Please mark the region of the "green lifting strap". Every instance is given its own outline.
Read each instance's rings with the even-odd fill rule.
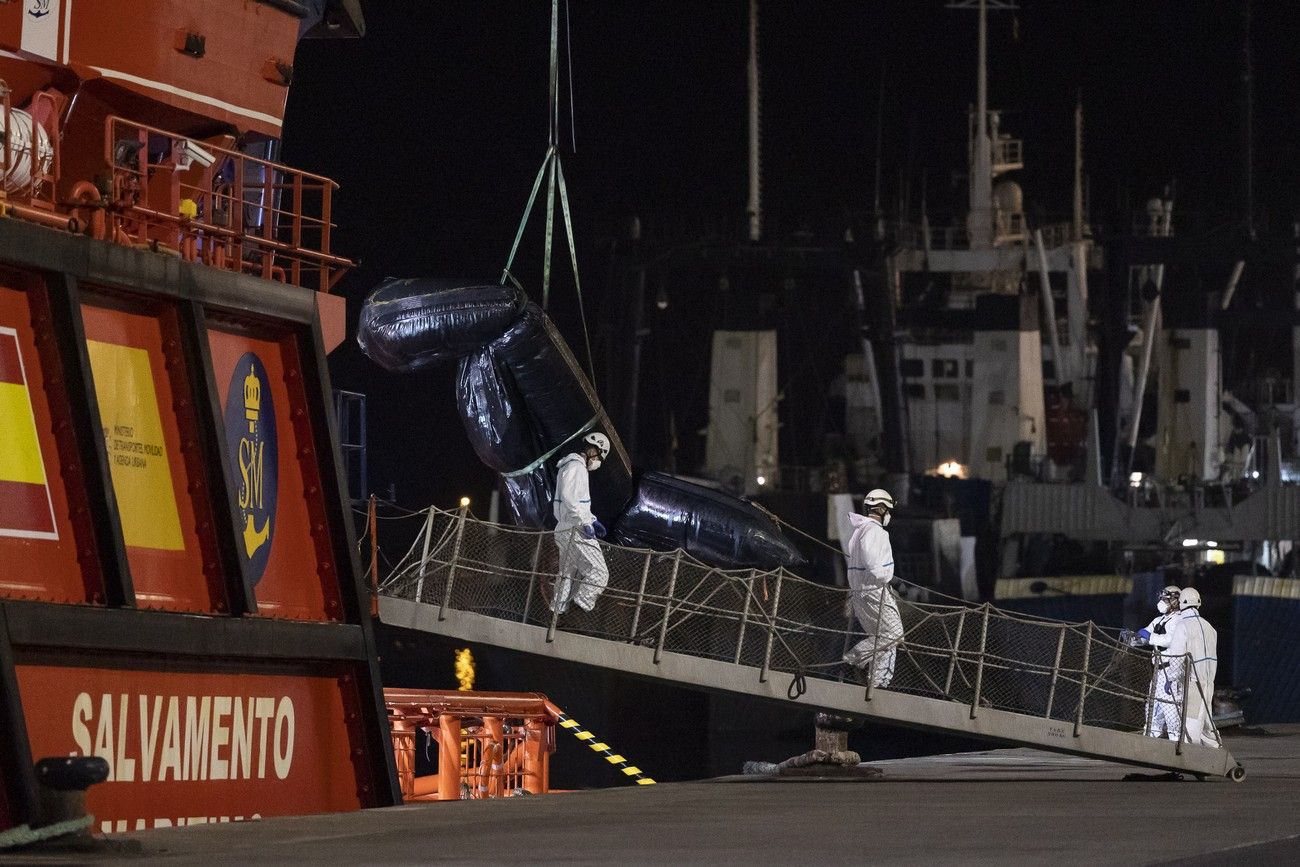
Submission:
[[[548,174],[545,231],[543,271],[542,306],[544,311],[549,309],[549,298],[554,228],[554,213],[556,178],[556,168],[560,161],[560,154],[556,150],[551,160]]]
[[[548,118],[549,124],[549,143],[553,149],[558,145],[558,120],[559,116],[558,97],[558,12],[559,0],[552,0],[552,7],[550,41],[550,57],[548,92],[549,104]]]
[[[519,247],[525,229],[543,179],[555,153],[555,148],[549,148],[535,180],[514,240],[507,262],[499,282],[504,285],[511,276],[510,270]]]
[[[576,249],[568,196],[562,168],[557,157],[555,164],[557,172],[562,211],[564,220],[574,278],[586,353],[588,362],[588,372],[591,377],[593,388],[595,384],[594,367],[580,281]],[[550,221],[548,213],[548,235]]]
[[[558,102],[558,14],[559,0],[552,0],[551,37],[550,50],[548,132],[549,145],[536,177],[499,282],[504,285],[509,281],[519,286],[511,270],[544,178],[547,182],[547,193],[543,267],[542,310],[548,310],[552,270],[552,256],[555,227],[555,198],[558,189],[566,237],[575,284],[588,366],[587,371],[594,385],[594,365],[582,294],[571,212],[558,144],[559,107]]]
[[[583,434],[593,429],[602,416],[598,413],[570,436],[564,439],[545,453],[524,467],[512,471],[499,473],[504,478],[511,478],[528,474],[542,465],[556,454],[561,449]]]

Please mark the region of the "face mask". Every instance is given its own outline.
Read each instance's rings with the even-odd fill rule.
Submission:
[[[891,512],[886,512],[880,517],[882,527],[886,527],[889,525],[891,518]]]
[[[588,457],[586,465],[589,471],[593,471],[598,469],[602,463],[601,459],[597,457],[589,458]]]
[[[1167,602],[1162,599],[1158,601],[1157,605],[1157,609],[1160,614],[1167,614],[1169,611],[1169,607]]]

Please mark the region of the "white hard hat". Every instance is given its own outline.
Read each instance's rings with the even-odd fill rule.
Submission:
[[[1180,591],[1180,608],[1198,608],[1202,603],[1201,595],[1197,589],[1188,587]]]
[[[610,441],[608,437],[600,432],[591,432],[584,437],[583,442],[598,448],[600,452],[600,456],[602,460],[608,457],[610,449]]]
[[[874,507],[883,506],[887,509],[892,510],[895,506],[895,502],[892,496],[885,489],[874,489],[864,496],[864,505],[868,510]]]
[[[1169,585],[1164,587],[1160,595],[1162,597],[1171,597],[1178,598],[1182,592],[1180,588],[1175,585]]]

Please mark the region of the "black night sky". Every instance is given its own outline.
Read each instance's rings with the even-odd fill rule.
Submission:
[[[364,5],[369,30],[362,41],[306,41],[299,47],[284,134],[284,161],[337,179],[337,250],[361,263],[342,284],[355,314],[365,293],[384,276],[498,277],[545,147],[549,2],[371,0]],[[1124,222],[1149,196],[1175,180],[1181,228],[1207,232],[1233,223],[1243,195],[1242,4],[1207,0],[1156,2],[1025,0],[1019,12],[990,14],[990,106],[1004,110],[1003,130],[1024,139],[1027,168],[1021,175],[1031,220],[1064,216],[1070,209],[1074,95],[1081,90],[1085,108],[1085,158],[1093,223]],[[610,243],[638,213],[651,240],[677,244],[704,236],[739,239],[745,220],[747,2],[650,2],[572,0],[571,29],[576,152],[565,155],[583,279],[597,349],[596,367],[624,364],[625,350],[602,324],[632,302],[621,280],[610,281]],[[767,3],[760,3],[765,228],[773,241],[801,231],[830,244],[871,205],[878,100],[883,86],[883,198],[891,210],[906,191],[915,213],[924,176],[931,220],[943,224],[964,210],[966,109],[975,92],[976,13],[944,9],[943,1]],[[493,481],[468,447],[453,406],[453,367],[404,378],[379,371],[349,343],[332,357],[335,385],[369,394],[372,486],[382,492],[393,482],[403,505],[449,504],[464,492],[482,502]],[[1289,232],[1300,184],[1293,147],[1300,75],[1300,5],[1259,2],[1253,16],[1256,198],[1266,232]],[[707,387],[707,349],[703,365],[661,358],[646,362],[653,413]],[[560,278],[551,311],[575,347],[581,340],[564,248],[557,245]],[[530,291],[540,295],[541,224],[536,215],[516,269]],[[687,300],[651,317],[650,328],[665,331],[700,316]]]

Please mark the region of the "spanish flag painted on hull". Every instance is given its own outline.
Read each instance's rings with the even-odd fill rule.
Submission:
[[[40,539],[57,539],[58,535],[39,442],[32,403],[16,331],[0,325],[0,536]]]

